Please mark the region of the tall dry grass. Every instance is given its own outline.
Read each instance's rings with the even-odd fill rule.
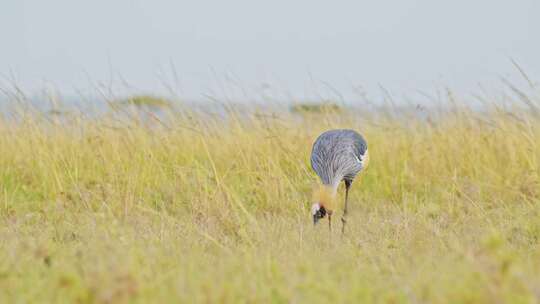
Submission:
[[[433,109],[385,107],[377,109],[303,114],[257,109],[243,112],[226,105],[220,113],[208,114],[185,107],[164,116],[137,109],[85,119],[77,115],[53,116],[28,109],[0,119],[0,302],[109,303],[125,302],[294,303],[306,302],[461,303],[537,303],[540,299],[540,162],[540,121],[536,113],[534,96],[523,95],[532,103],[489,103],[476,110],[452,99]],[[308,209],[316,177],[308,165],[312,142],[322,131],[332,128],[352,128],[366,135],[371,157],[370,167],[354,182],[348,233],[342,238],[337,230],[330,236],[324,225],[313,228]]]

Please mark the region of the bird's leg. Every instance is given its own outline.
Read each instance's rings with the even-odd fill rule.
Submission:
[[[332,211],[328,211],[328,217],[329,229],[330,234],[332,230],[331,228],[331,225]]]
[[[342,235],[343,235],[345,231],[346,219],[348,211],[348,193],[352,182],[349,180],[345,180],[345,200],[343,214],[341,218],[342,224]]]

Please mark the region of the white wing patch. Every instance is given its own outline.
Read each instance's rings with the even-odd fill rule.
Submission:
[[[362,158],[360,162],[362,166],[362,168],[364,168],[368,166],[369,162],[369,154],[367,149],[366,148],[364,155],[362,155]]]

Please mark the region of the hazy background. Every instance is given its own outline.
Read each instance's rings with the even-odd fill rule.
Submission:
[[[340,95],[328,87],[336,88],[347,100],[356,98],[359,92],[378,92],[379,84],[399,94],[409,94],[418,90],[430,91],[445,85],[463,92],[477,90],[479,81],[486,87],[497,87],[501,76],[520,82],[519,74],[508,58],[513,58],[535,79],[540,79],[540,0],[465,0],[443,1],[426,0],[374,1],[191,1],[155,0],[151,1],[105,0],[82,1],[68,0],[9,0],[0,5],[0,84],[14,81],[29,93],[44,88],[52,88],[70,96],[90,92],[101,84],[123,93],[170,93],[163,83],[171,85],[176,93],[187,98],[200,99],[208,95],[241,99],[266,94],[283,99],[292,98],[308,99]]]

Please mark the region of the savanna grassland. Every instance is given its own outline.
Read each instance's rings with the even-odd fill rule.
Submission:
[[[351,112],[334,106],[327,111],[292,112],[254,109],[243,114],[226,104],[220,113],[211,114],[180,107],[166,115],[154,115],[151,110],[137,108],[90,117],[73,114],[45,113],[25,109],[0,118],[0,303],[480,303],[539,303],[540,295],[540,121],[534,96],[517,95],[522,101],[488,102],[475,111],[450,97],[441,107],[401,109],[385,106],[367,111],[361,106]],[[314,228],[310,214],[311,193],[318,180],[308,164],[312,142],[322,131],[332,128],[353,128],[366,136],[371,156],[370,167],[353,183],[347,232],[341,237],[338,216],[331,236],[325,223]],[[344,199],[341,186],[339,201]]]

